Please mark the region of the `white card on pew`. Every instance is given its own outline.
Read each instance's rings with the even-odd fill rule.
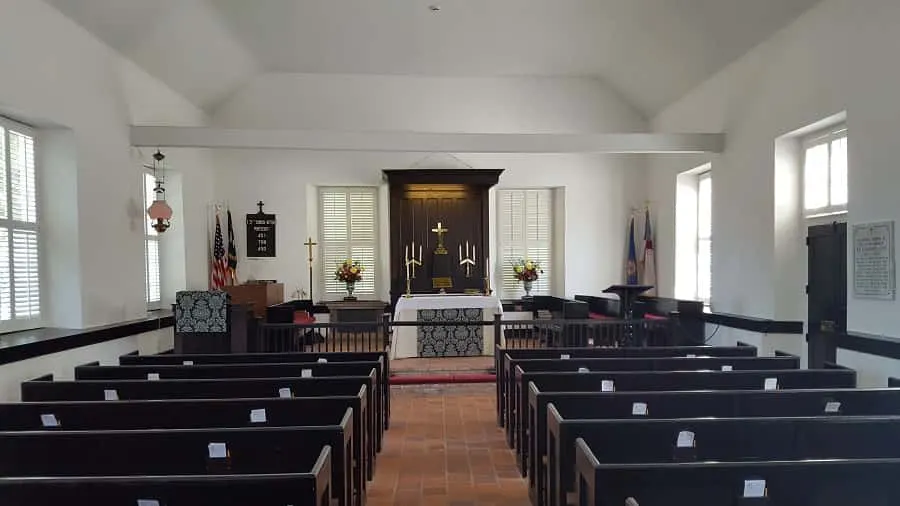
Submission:
[[[317,363],[328,363],[328,360],[325,358],[319,358],[317,361]]]
[[[293,397],[291,389],[288,387],[283,387],[278,390],[279,397],[282,398],[289,398]]]
[[[612,380],[602,380],[601,383],[601,391],[604,392],[611,392],[615,391],[614,381]]]
[[[695,439],[695,434],[690,431],[681,431],[678,435],[676,445],[679,448],[690,448],[694,447]]]
[[[841,402],[835,401],[828,401],[825,406],[825,413],[836,413],[840,412],[841,406]]]
[[[587,373],[591,371],[588,368],[584,367],[579,367],[577,371],[579,373]]]
[[[686,358],[696,358],[696,354],[688,354],[687,353]]]
[[[59,422],[54,414],[41,414],[40,416],[43,427],[59,427]]]
[[[259,409],[252,409],[250,412],[250,423],[266,423],[267,421],[266,411],[263,407]]]
[[[777,390],[778,388],[778,379],[776,378],[766,378],[764,384],[764,390]]]
[[[147,376],[147,380],[150,381],[159,381],[160,377],[159,373],[148,373]]]
[[[138,499],[137,502],[137,506],[160,506],[160,504],[158,500],[148,499]]]
[[[209,443],[208,448],[209,458],[214,459],[221,459],[227,457],[227,447],[226,443]]]
[[[570,359],[570,355],[568,354],[561,354],[559,359],[566,360]]]
[[[302,369],[301,372],[301,377],[304,378],[309,378],[313,377],[313,373],[312,369]]]
[[[648,407],[646,403],[640,402],[634,402],[632,408],[632,416],[646,416],[648,413]]]
[[[194,365],[194,362],[191,360],[184,360],[183,363],[183,365]]]
[[[588,338],[587,343],[588,346],[593,346],[594,344],[594,339],[592,338]]]
[[[745,480],[744,485],[743,498],[764,498],[766,495],[766,481],[761,479],[754,479],[752,480]]]
[[[104,400],[108,401],[112,401],[119,400],[118,393],[117,395],[117,390],[111,389],[108,389],[104,390]]]
[[[733,371],[733,366],[729,365],[723,365],[721,368],[722,371]]]

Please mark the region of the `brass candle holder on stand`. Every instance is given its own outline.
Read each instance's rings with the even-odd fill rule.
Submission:
[[[462,244],[459,245],[459,265],[461,266],[465,265],[466,278],[471,278],[471,269],[476,265],[474,260],[475,254],[475,245],[471,244],[471,252],[470,249],[470,245],[468,241],[466,241],[465,248],[465,254],[463,254]]]
[[[413,240],[412,245],[413,255],[410,259],[409,253],[410,247],[406,245],[405,250],[404,264],[406,268],[406,292],[403,296],[407,298],[411,297],[411,279],[415,279],[415,274],[416,268],[422,266],[422,244],[419,245],[418,258],[416,256],[415,242]]]

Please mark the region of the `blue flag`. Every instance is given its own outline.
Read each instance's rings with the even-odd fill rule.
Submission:
[[[626,284],[630,285],[634,285],[638,284],[638,277],[634,227],[634,217],[632,216],[629,227],[628,240],[628,256],[626,266]]]

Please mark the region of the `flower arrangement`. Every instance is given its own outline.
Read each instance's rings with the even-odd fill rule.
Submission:
[[[355,283],[361,280],[364,269],[360,264],[350,259],[346,259],[343,263],[339,264],[335,272],[335,279],[336,279],[345,283]]]
[[[527,282],[531,282],[536,281],[543,272],[539,264],[529,259],[519,260],[519,261],[513,265],[513,270],[515,278],[520,281]]]

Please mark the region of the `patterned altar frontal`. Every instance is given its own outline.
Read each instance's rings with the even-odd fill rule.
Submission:
[[[483,354],[484,350],[483,327],[479,325],[423,325],[417,327],[417,343],[418,357],[429,357],[478,356]],[[444,309],[421,309],[417,311],[417,321],[422,323],[437,322],[477,322],[484,321],[482,308],[446,308]]]

